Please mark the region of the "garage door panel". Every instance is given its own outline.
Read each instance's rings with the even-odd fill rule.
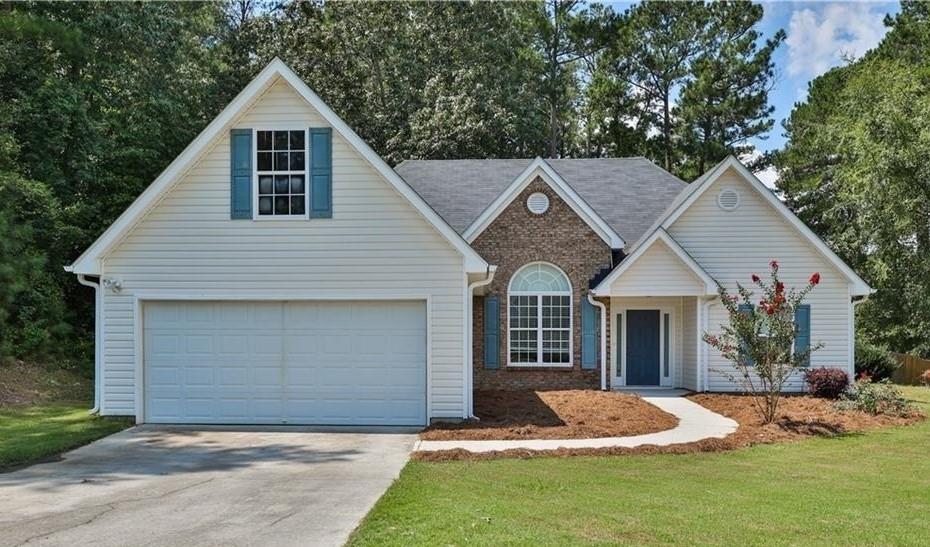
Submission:
[[[426,314],[423,302],[157,302],[144,304],[144,340],[146,421],[176,423],[326,424],[415,425],[425,424],[426,358]]]

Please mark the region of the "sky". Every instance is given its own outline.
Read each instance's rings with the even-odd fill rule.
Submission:
[[[794,104],[805,99],[809,81],[833,67],[844,64],[846,58],[857,58],[880,42],[887,30],[882,21],[886,14],[896,14],[900,9],[898,2],[761,2],[765,13],[759,28],[766,37],[770,37],[779,29],[785,29],[787,38],[774,55],[777,75],[775,86],[769,97],[770,102],[775,108],[774,117],[777,123],[765,140],[757,139],[752,142],[759,150],[766,151],[781,148],[785,142],[782,132],[781,121],[788,117]]]

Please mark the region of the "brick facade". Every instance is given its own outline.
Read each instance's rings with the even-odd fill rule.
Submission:
[[[537,177],[471,244],[488,262],[499,267],[485,294],[498,296],[500,300],[500,369],[485,369],[484,364],[484,310],[483,297],[474,297],[473,346],[474,389],[547,389],[598,388],[600,384],[600,369],[581,369],[581,300],[587,297],[589,281],[603,268],[611,266],[611,248],[544,182]],[[573,342],[572,367],[549,367],[517,368],[507,366],[508,331],[507,326],[507,289],[513,274],[526,264],[538,261],[553,263],[565,272],[572,286]],[[541,215],[531,214],[526,205],[528,195],[540,191],[549,197],[550,208]]]

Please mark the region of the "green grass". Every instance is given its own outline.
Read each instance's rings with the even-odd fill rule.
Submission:
[[[682,455],[555,458],[436,463],[411,462],[350,539],[350,545],[683,544],[821,544],[926,545],[930,532],[930,421],[916,425],[781,445],[763,445],[731,452]],[[930,409],[930,389],[906,387],[904,392],[926,411]]]
[[[49,403],[29,406],[17,406],[0,408],[0,471],[20,466],[47,458],[121,430],[129,426],[130,421],[96,417],[88,414],[89,407],[88,403]]]

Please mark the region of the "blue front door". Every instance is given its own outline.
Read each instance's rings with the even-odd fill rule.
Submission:
[[[626,363],[627,379],[626,384],[630,386],[658,386],[660,382],[660,310],[630,310],[627,312]]]

